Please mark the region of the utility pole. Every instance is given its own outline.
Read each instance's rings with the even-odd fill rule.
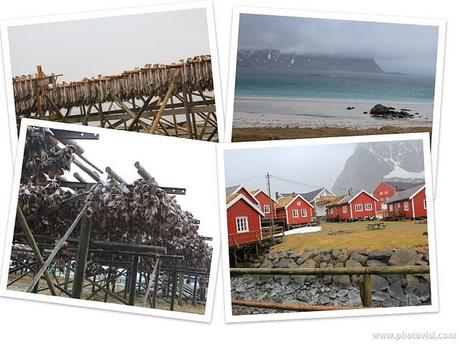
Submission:
[[[275,207],[275,203],[272,200],[271,187],[270,178],[270,174],[268,171],[266,174],[266,180],[268,193],[270,200],[270,221],[271,219],[270,228],[270,235],[271,239],[273,237],[274,219],[274,212],[276,211]]]

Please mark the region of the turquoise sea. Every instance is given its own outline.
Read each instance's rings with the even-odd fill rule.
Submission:
[[[383,102],[393,101],[398,102],[410,102],[433,103],[434,99],[435,77],[431,76],[414,75],[391,73],[379,73],[339,72],[335,73],[327,72],[312,73],[296,69],[250,68],[238,68],[236,78],[235,97],[306,99],[356,100]]]

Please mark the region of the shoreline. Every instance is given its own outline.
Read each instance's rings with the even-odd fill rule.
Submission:
[[[272,140],[295,139],[318,138],[332,137],[349,136],[376,135],[391,134],[412,133],[429,132],[431,137],[432,128],[427,126],[413,127],[406,127],[386,126],[378,128],[355,129],[332,127],[324,127],[312,128],[290,127],[276,127],[254,128],[250,127],[244,128],[233,128],[232,133],[232,142],[257,141]]]

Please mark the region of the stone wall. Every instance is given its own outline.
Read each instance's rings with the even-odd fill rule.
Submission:
[[[278,303],[302,303],[310,305],[354,306],[362,306],[360,287],[362,276],[331,275],[327,276],[267,276],[244,275],[232,277],[231,284],[232,299],[267,301]],[[429,257],[427,249],[401,249],[366,252],[357,250],[351,251],[337,249],[322,251],[311,248],[300,254],[292,251],[271,252],[249,264],[250,267],[271,268],[362,267],[429,265]],[[374,307],[388,307],[425,305],[431,303],[430,284],[429,275],[372,275],[372,302]],[[248,313],[273,312],[273,310],[257,310],[246,308],[234,307],[234,313]]]

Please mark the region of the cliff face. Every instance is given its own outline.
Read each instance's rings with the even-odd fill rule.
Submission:
[[[305,54],[289,53],[283,53],[278,50],[272,49],[260,49],[256,50],[238,50],[237,57],[237,67],[265,67],[299,69],[312,72],[319,71],[325,72],[329,71],[342,72],[366,72],[379,73],[383,72],[382,70],[374,60],[369,58],[345,57],[323,55],[323,56]]]
[[[423,146],[421,141],[407,141],[405,142],[390,142],[363,144],[358,144],[354,152],[346,162],[344,168],[337,178],[332,189],[339,194],[344,194],[350,187],[355,191],[364,189],[371,193],[379,183],[384,180],[402,181],[416,183],[423,183],[424,179]]]

